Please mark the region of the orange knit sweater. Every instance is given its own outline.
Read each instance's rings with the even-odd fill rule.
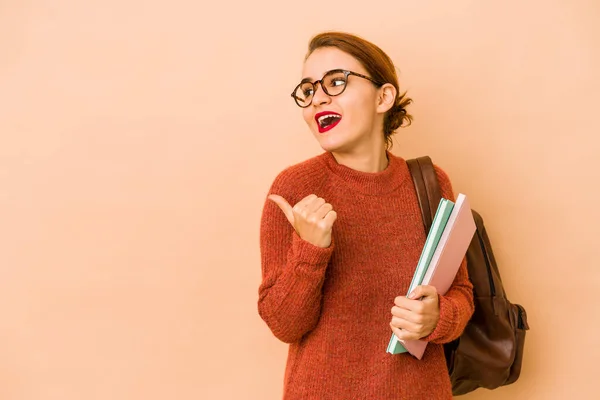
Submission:
[[[444,356],[442,343],[458,338],[473,311],[472,286],[467,276],[466,261],[462,263],[453,285],[445,295],[439,296],[440,318],[436,328],[425,340],[429,342],[423,360],[418,360],[407,353],[394,355],[385,352],[392,332],[389,325],[394,298],[406,294],[426,237],[413,184],[405,160],[388,152],[388,168],[378,173],[359,172],[337,163],[332,153],[327,152],[286,169],[277,176],[268,193],[281,194],[292,206],[312,192],[332,204],[339,217],[333,226],[332,243],[329,248],[319,248],[301,239],[295,232],[281,210],[271,200],[266,200],[261,221],[261,243],[262,281],[259,289],[258,312],[277,338],[290,344],[284,380],[284,399],[344,400],[417,399],[451,399],[451,387]],[[446,174],[436,166],[443,197],[454,200],[451,184]]]

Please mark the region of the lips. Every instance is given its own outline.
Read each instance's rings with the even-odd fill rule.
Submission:
[[[318,129],[320,133],[324,133],[334,128],[342,119],[342,115],[338,113],[330,111],[323,111],[325,112],[320,112],[315,115],[315,120],[317,124]]]

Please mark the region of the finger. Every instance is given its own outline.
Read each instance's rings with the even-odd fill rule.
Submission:
[[[303,208],[307,207],[309,205],[318,198],[318,196],[314,194],[309,194],[301,200],[300,201],[298,204],[299,205]]]
[[[392,316],[400,318],[416,324],[422,324],[424,319],[422,315],[411,311],[407,309],[396,306],[394,306],[391,311]]]
[[[398,296],[394,298],[394,304],[399,307],[406,309],[410,309],[410,299],[409,299],[405,296]]]
[[[437,297],[437,291],[435,287],[434,286],[426,285],[419,285],[409,294],[408,298],[411,299],[421,299],[424,297]]]
[[[310,194],[302,199],[298,203],[294,205],[293,210],[296,213],[300,215],[306,215],[305,211],[310,203],[318,197],[314,194]]]
[[[305,208],[308,213],[313,213],[317,211],[320,207],[326,203],[326,202],[322,197],[317,197],[315,198],[309,202],[307,204]]]
[[[391,325],[395,327],[400,329],[410,331],[408,332],[416,333],[420,331],[422,327],[422,325],[413,323],[402,318],[394,317],[393,317],[391,321]]]
[[[420,313],[424,310],[424,305],[422,301],[418,300],[413,300],[409,299],[405,296],[397,296],[394,301],[394,303],[396,306],[414,313]]]
[[[327,213],[323,219],[324,223],[329,227],[333,226],[333,223],[336,221],[337,217],[337,212],[332,210]]]
[[[333,206],[332,205],[328,203],[325,203],[321,205],[315,212],[316,217],[320,219],[323,219],[327,214],[328,213],[333,210]]]
[[[409,331],[403,330],[400,329],[395,327],[390,324],[392,330],[394,334],[398,339],[405,340],[416,340],[418,339],[418,335]]]
[[[293,210],[290,204],[282,197],[278,195],[274,194],[268,196],[268,198],[276,204],[283,212],[290,224],[294,225],[294,221]]]

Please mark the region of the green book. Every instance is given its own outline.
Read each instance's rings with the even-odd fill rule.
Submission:
[[[454,206],[454,202],[447,199],[442,199],[439,204],[433,219],[431,228],[428,234],[412,280],[408,290],[407,296],[418,286],[421,284],[426,273],[430,263]],[[387,353],[396,354],[406,352],[405,348],[395,335],[392,333],[387,349]]]

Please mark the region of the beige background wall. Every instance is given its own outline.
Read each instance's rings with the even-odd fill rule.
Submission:
[[[398,135],[393,151],[406,158],[427,153],[451,175],[455,190],[470,194],[474,208],[484,215],[511,301],[526,305],[531,325],[521,379],[514,385],[491,392],[480,390],[464,399],[596,399],[597,383],[600,271],[597,252],[599,212],[591,203],[598,199],[600,56],[600,4],[596,1],[474,1],[304,2],[289,4],[280,1],[226,2],[111,0],[88,2],[69,0],[2,0],[0,12],[0,400],[280,399],[286,347],[271,335],[255,310],[259,280],[258,225],[265,192],[280,169],[320,152],[288,94],[300,77],[301,62],[310,36],[324,29],[342,29],[365,36],[385,49],[400,68],[402,84],[414,99],[415,124]]]

